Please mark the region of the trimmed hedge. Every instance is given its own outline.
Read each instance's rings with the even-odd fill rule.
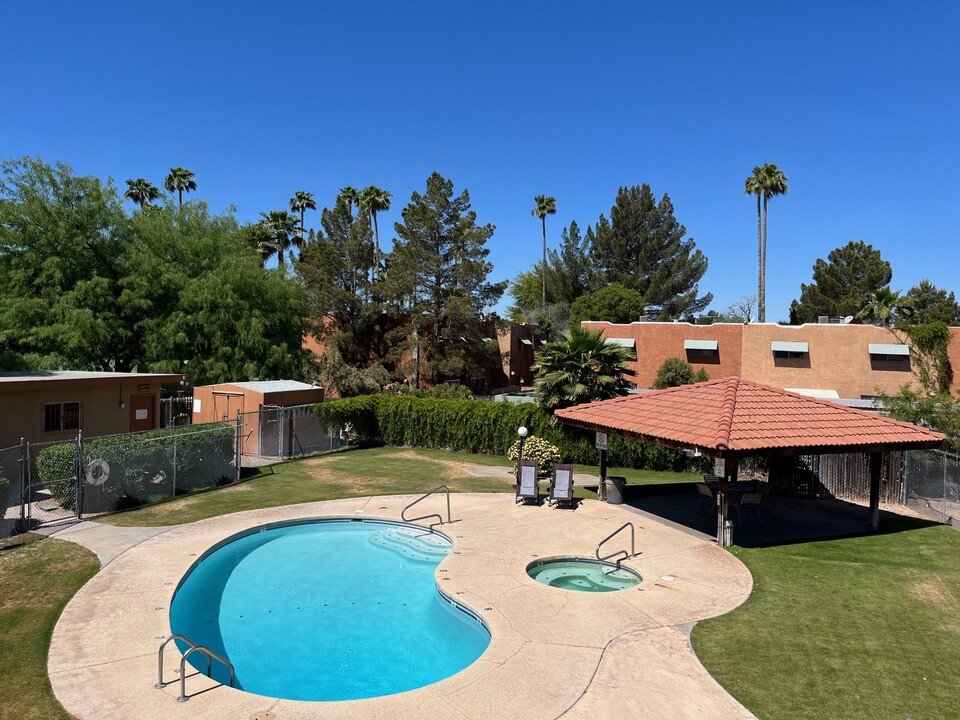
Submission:
[[[526,425],[531,435],[545,439],[558,447],[563,461],[594,466],[600,461],[593,432],[553,423],[550,415],[536,404],[495,403],[473,400],[449,400],[383,395],[371,395],[325,401],[315,406],[316,415],[334,424],[349,425],[363,444],[381,443],[393,446],[447,449],[465,452],[505,456],[517,437],[517,428]],[[689,466],[688,460],[681,452],[616,436],[610,436],[607,457],[609,466],[652,470],[683,471]]]
[[[100,485],[82,484],[81,512],[92,513],[123,509],[174,494],[173,478],[176,473],[176,493],[212,486],[230,477],[232,470],[234,429],[230,424],[214,424],[168,428],[140,433],[99,438],[83,442],[81,474],[94,460],[104,460],[110,467],[109,477]],[[60,506],[66,509],[75,509],[78,484],[76,463],[77,459],[77,445],[75,441],[48,446],[37,454],[35,466],[40,481]],[[176,467],[173,466],[173,449],[176,441]]]

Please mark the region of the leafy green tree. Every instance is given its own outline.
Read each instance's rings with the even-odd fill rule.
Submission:
[[[703,368],[695,372],[689,363],[679,358],[673,357],[666,359],[659,368],[653,385],[653,389],[662,389],[701,382],[709,381],[709,376]]]
[[[184,192],[190,192],[196,190],[197,186],[194,173],[182,167],[176,167],[171,169],[164,182],[164,187],[170,192],[178,192],[179,207],[182,206],[182,198]]]
[[[125,181],[128,187],[124,194],[124,198],[130,200],[140,206],[141,209],[150,204],[155,200],[161,197],[160,190],[147,180],[143,178]]]
[[[857,315],[857,319],[864,320],[889,328],[895,320],[912,317],[912,308],[908,298],[901,296],[901,291],[893,291],[888,285],[875,291],[869,295],[865,304]]]
[[[119,280],[124,273],[130,242],[127,221],[116,188],[93,177],[79,177],[65,164],[48,165],[40,160],[28,157],[0,162],[0,350],[6,354],[8,363],[25,363],[34,367],[129,371],[136,364],[137,350],[124,317]]]
[[[452,182],[435,171],[427,180],[425,193],[413,192],[410,203],[402,210],[402,221],[395,224],[397,238],[388,260],[384,291],[396,304],[409,308],[414,332],[407,347],[417,356],[418,369],[432,376],[434,384],[448,378],[478,375],[498,361],[495,347],[483,341],[489,323],[483,311],[499,302],[507,282],[492,284],[487,279],[492,268],[485,245],[495,231],[492,225],[476,225],[476,212],[472,210],[468,190],[455,196]]]
[[[295,192],[294,197],[290,199],[289,204],[292,213],[299,213],[300,221],[300,229],[299,227],[300,236],[303,237],[305,232],[305,210],[316,210],[317,206],[312,193],[305,191],[299,190]]]
[[[563,340],[545,344],[535,356],[533,369],[538,403],[549,411],[593,401],[602,400],[627,394],[630,384],[625,377],[628,370],[626,364],[629,354],[625,347],[606,342],[601,332],[574,326],[563,335]]]
[[[268,213],[260,213],[261,218],[259,222],[262,232],[262,251],[267,254],[267,258],[275,252],[281,269],[285,266],[285,256],[288,250],[294,247],[302,247],[303,238],[297,234],[297,219],[285,210],[275,210]]]
[[[340,354],[336,347],[326,347],[323,356],[317,363],[316,376],[323,384],[328,391],[332,390],[341,397],[377,394],[391,381],[391,373],[378,363],[363,368],[347,363]]]
[[[644,311],[644,304],[642,298],[638,292],[624,287],[618,283],[614,283],[594,292],[583,295],[573,302],[571,309],[570,321],[574,326],[586,320],[605,321],[616,323],[630,323],[638,320]]]
[[[183,372],[183,360],[187,361],[186,372],[196,384],[253,379],[303,379],[307,368],[307,357],[302,349],[303,319],[308,314],[302,288],[282,274],[263,270],[258,255],[231,215],[211,216],[204,202],[187,204],[179,212],[170,207],[132,217],[131,233],[134,239],[128,251],[129,267],[121,282],[123,289],[121,300],[129,327],[132,345],[140,348],[139,367],[158,372]]]
[[[369,214],[371,223],[374,230],[375,247],[372,282],[379,282],[381,262],[381,256],[377,218],[377,214],[390,209],[392,193],[372,185],[365,188],[359,195],[359,207],[364,211]]]
[[[955,452],[960,452],[960,401],[945,392],[928,394],[904,384],[897,393],[892,395],[879,391],[877,397],[883,409],[884,414],[899,420],[930,428],[945,435],[948,448]]]
[[[698,298],[698,283],[707,269],[707,259],[696,247],[693,239],[684,239],[687,230],[675,219],[673,206],[667,194],[657,203],[649,186],[645,183],[642,187],[620,188],[609,222],[602,214],[595,227],[590,260],[602,284],[618,283],[641,294],[645,305],[659,308],[658,319],[667,320],[691,316],[705,308],[712,300],[712,293]]]
[[[913,313],[910,320],[918,324],[924,324],[934,322],[942,322],[950,326],[960,325],[960,306],[957,302],[953,292],[938,288],[927,279],[923,279],[920,283],[909,290],[906,297],[909,302]]]
[[[790,324],[816,322],[819,316],[856,316],[863,308],[871,294],[888,285],[892,278],[892,270],[889,262],[883,259],[880,251],[861,241],[852,241],[846,245],[831,251],[826,260],[818,259],[813,267],[813,283],[801,284],[801,297],[790,304]]]
[[[544,195],[537,195],[534,199],[536,204],[530,214],[539,218],[542,224],[542,230],[543,248],[541,270],[542,288],[541,307],[545,310],[547,302],[546,280],[547,264],[546,219],[546,215],[557,214],[556,198]]]
[[[765,290],[766,270],[768,202],[770,198],[786,194],[788,190],[788,178],[775,164],[767,163],[755,167],[752,175],[747,178],[745,184],[745,194],[757,195],[758,221],[758,322],[765,322]],[[763,203],[763,219],[761,235],[761,196]]]

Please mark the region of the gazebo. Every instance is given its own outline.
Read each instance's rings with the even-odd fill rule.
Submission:
[[[562,423],[590,430],[629,437],[640,441],[683,450],[690,450],[724,461],[719,483],[717,541],[723,545],[729,544],[727,517],[729,501],[728,484],[736,479],[739,459],[747,457],[860,452],[870,454],[870,484],[869,518],[872,529],[878,529],[881,470],[884,455],[894,451],[937,448],[942,445],[944,435],[915,425],[735,377],[716,380],[580,405],[556,411],[554,416]],[[601,450],[601,482],[605,481],[605,451]]]

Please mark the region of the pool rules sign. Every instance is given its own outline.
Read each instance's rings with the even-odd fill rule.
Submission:
[[[602,450],[606,451],[608,448],[607,444],[608,438],[607,433],[597,432],[596,435],[596,448]]]

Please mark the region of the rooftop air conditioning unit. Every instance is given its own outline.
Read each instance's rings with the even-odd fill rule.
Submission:
[[[818,316],[817,323],[820,324],[829,324],[830,320],[830,316],[824,316],[820,315],[822,316]]]

